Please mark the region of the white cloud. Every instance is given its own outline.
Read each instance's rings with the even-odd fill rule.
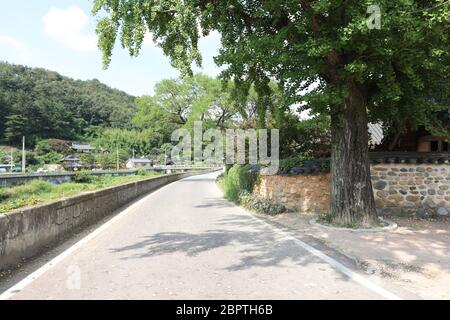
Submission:
[[[66,9],[60,9],[52,7],[44,17],[43,20],[45,33],[51,38],[62,43],[71,48],[80,51],[95,51],[97,48],[97,38],[95,34],[83,33],[83,29],[89,25],[89,17],[84,13],[82,9],[76,6],[72,6]]]
[[[31,58],[31,53],[28,47],[21,41],[17,39],[7,36],[0,35],[0,48],[4,47],[7,49],[5,50],[0,49],[0,52],[8,52],[8,49],[14,51],[8,56],[7,60],[15,62],[21,64],[25,64],[29,62]],[[2,57],[5,58],[7,57]]]

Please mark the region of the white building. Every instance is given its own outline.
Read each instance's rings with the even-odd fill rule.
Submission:
[[[140,157],[142,158],[131,158],[126,161],[126,168],[129,169],[133,169],[146,167],[150,167],[153,165],[153,161],[152,161],[145,157]]]

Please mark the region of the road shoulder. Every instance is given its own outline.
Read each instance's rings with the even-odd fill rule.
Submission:
[[[292,212],[276,216],[270,216],[252,213],[254,216],[287,229],[297,236],[308,239],[322,248],[328,248],[330,254],[338,255],[344,261],[349,262],[367,275],[376,275],[425,299],[450,299],[450,291],[447,286],[450,281],[450,258],[448,254],[450,250],[450,219],[436,221],[424,220],[413,220],[405,218],[393,218],[400,227],[396,230],[387,232],[365,233],[359,233],[350,231],[334,230],[309,225],[310,215]]]

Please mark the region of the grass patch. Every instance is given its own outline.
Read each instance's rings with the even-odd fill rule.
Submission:
[[[146,180],[151,177],[156,177],[161,175],[157,173],[146,173],[145,175],[123,176],[94,176],[87,173],[88,177],[84,177],[81,179],[74,179],[74,182],[63,183],[59,185],[55,185],[45,181],[39,180],[35,180],[23,185],[7,188],[0,188],[0,213],[6,213],[19,208],[29,207],[59,199],[76,195],[85,192],[92,191],[138,181]]]
[[[76,173],[73,179],[74,182],[79,183],[91,183],[99,177],[93,175],[89,172],[81,171],[83,172],[80,172]]]

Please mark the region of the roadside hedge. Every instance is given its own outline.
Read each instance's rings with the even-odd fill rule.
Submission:
[[[250,193],[252,192],[258,176],[256,172],[253,171],[251,165],[234,165],[224,176],[220,181],[220,186],[222,187],[225,197],[229,200],[234,202],[239,203],[239,196],[241,192],[245,191]]]

